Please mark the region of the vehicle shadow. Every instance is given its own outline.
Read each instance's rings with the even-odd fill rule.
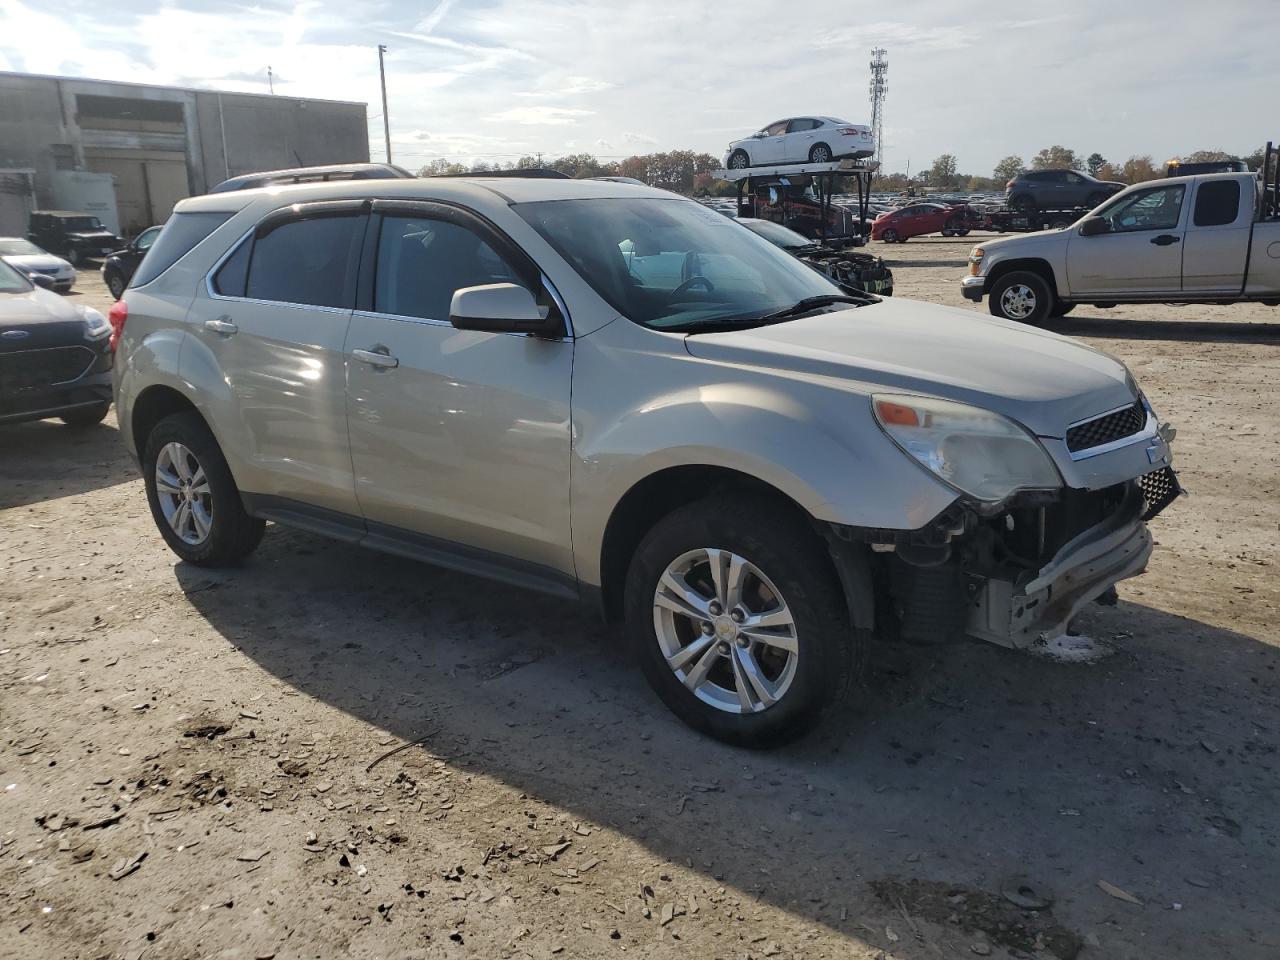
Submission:
[[[0,426],[0,510],[80,494],[134,480],[139,476],[121,440],[112,412],[102,424],[87,428],[70,428],[55,419]]]
[[[1091,315],[1073,313],[1069,316],[1056,319],[1050,325],[1054,332],[1072,336],[1152,340],[1242,343],[1280,343],[1280,323],[1216,321],[1175,321],[1113,318],[1100,314]]]
[[[425,735],[456,764],[558,805],[584,821],[610,826],[665,860],[686,863],[710,878],[900,957],[941,957],[937,939],[913,940],[897,904],[881,904],[870,885],[888,880],[924,880],[997,894],[1014,874],[1055,896],[1054,918],[1107,956],[1275,956],[1280,942],[1280,852],[1277,848],[1277,649],[1259,640],[1132,603],[1089,611],[1083,627],[1119,651],[1095,665],[1054,663],[984,645],[881,650],[853,705],[797,746],[763,754],[728,748],[685,729],[651,694],[621,648],[620,630],[603,626],[586,608],[273,527],[256,556],[240,571],[212,572],[181,565],[174,568],[184,594],[219,634],[285,684],[370,724],[368,761],[382,753],[382,729],[408,742]],[[974,935],[944,922],[943,935],[955,937],[945,955],[966,955]],[[1106,895],[1100,880],[1136,896],[1141,907]],[[408,751],[385,765],[387,778],[414,756]],[[881,934],[891,921],[903,939],[891,946]],[[928,913],[908,896],[906,910]]]

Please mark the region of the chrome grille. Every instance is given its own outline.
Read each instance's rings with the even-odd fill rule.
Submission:
[[[1143,429],[1146,421],[1146,412],[1141,402],[1137,401],[1130,406],[1072,426],[1067,430],[1066,443],[1069,451],[1074,452],[1086,450],[1135,435]]]

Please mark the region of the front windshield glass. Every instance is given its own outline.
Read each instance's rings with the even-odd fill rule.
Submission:
[[[89,216],[81,216],[79,217],[69,217],[62,220],[65,230],[71,232],[77,232],[100,231],[104,229],[102,223],[98,218]]]
[[[32,285],[25,276],[2,260],[0,260],[0,293],[26,293],[31,289]]]
[[[813,245],[813,241],[795,231],[770,221],[759,220],[754,222],[741,224],[749,230],[776,245],[785,249],[790,248],[799,248]]]
[[[517,204],[512,208],[558,251],[599,294],[626,318],[662,330],[690,329],[720,321],[761,319],[811,297],[842,296],[842,291],[819,273],[722,215],[695,202],[681,199],[630,198],[546,201]]]
[[[40,255],[46,252],[27,240],[19,239],[0,239],[0,255],[14,256],[33,255]]]

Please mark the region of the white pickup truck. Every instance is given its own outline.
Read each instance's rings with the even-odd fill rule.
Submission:
[[[1112,197],[1070,227],[981,243],[971,251],[969,275],[962,279],[962,295],[976,303],[987,295],[992,315],[1035,325],[1066,314],[1079,303],[1108,307],[1121,303],[1259,302],[1280,306],[1280,224],[1274,188],[1254,173],[1221,173],[1170,178],[1133,185]]]

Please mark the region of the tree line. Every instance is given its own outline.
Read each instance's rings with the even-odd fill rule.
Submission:
[[[417,171],[419,176],[478,174],[496,171],[535,168],[551,169],[579,179],[609,176],[626,177],[688,196],[733,196],[736,188],[731,182],[716,179],[712,172],[722,166],[719,157],[690,150],[672,150],[603,161],[588,153],[578,153],[547,160],[542,154],[521,156],[517,161],[491,162],[478,160],[468,165],[437,158]],[[889,193],[925,189],[972,192],[1003,192],[1006,182],[1026,170],[1067,169],[1086,171],[1095,178],[1132,184],[1165,176],[1164,167],[1156,164],[1151,155],[1133,155],[1123,161],[1111,162],[1097,152],[1085,156],[1059,144],[1038,150],[1028,165],[1019,155],[1009,155],[1000,161],[989,176],[959,173],[956,155],[947,153],[936,158],[930,167],[912,176],[902,172],[877,175],[873,189]],[[1177,158],[1184,162],[1244,159],[1251,169],[1260,169],[1265,155],[1263,147],[1245,155],[1219,150],[1198,150]]]

